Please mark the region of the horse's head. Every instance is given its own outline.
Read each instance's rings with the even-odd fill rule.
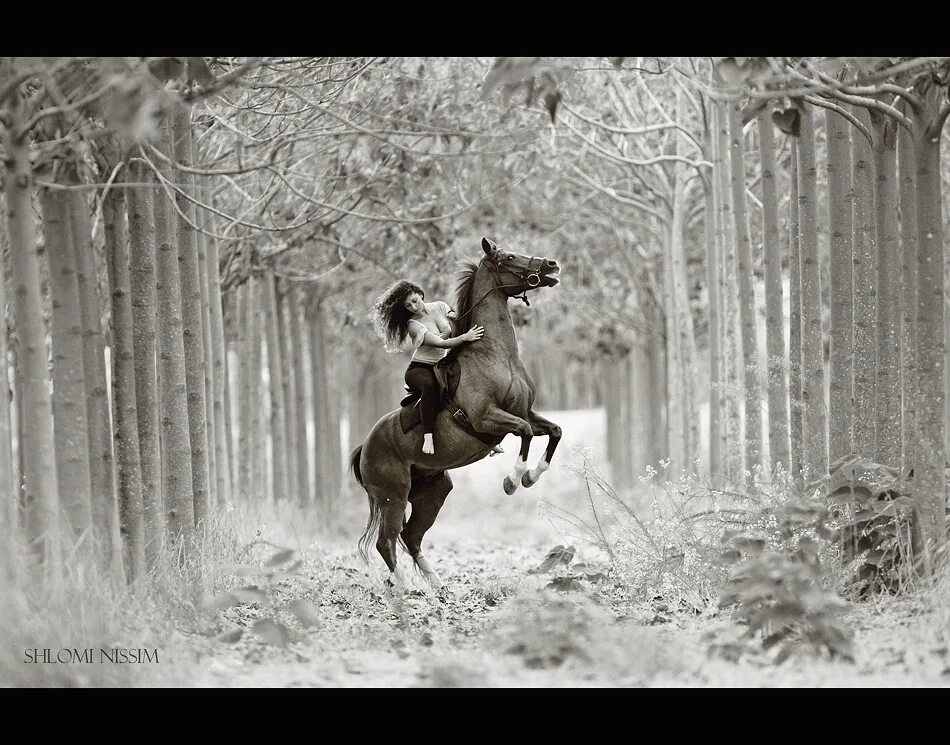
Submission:
[[[500,287],[504,285],[504,291],[509,297],[518,295],[527,290],[558,285],[560,268],[557,261],[543,257],[529,256],[500,248],[487,238],[482,238],[482,246],[486,256],[483,261],[489,263]]]

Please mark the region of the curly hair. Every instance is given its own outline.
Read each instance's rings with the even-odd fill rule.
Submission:
[[[411,314],[404,306],[405,301],[412,293],[417,293],[424,299],[425,293],[419,286],[407,280],[398,280],[381,295],[375,301],[372,308],[372,316],[374,328],[377,334],[384,342],[384,347],[388,353],[403,351]]]

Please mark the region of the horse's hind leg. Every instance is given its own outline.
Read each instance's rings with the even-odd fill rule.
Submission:
[[[394,484],[384,490],[370,486],[368,490],[380,509],[380,523],[376,547],[391,573],[390,582],[398,586],[404,584],[401,572],[397,571],[397,543],[405,522],[408,488],[401,488]]]
[[[422,553],[421,545],[424,534],[433,524],[448,494],[453,488],[452,480],[444,470],[441,474],[425,480],[414,481],[410,491],[409,500],[412,504],[412,512],[409,520],[402,532],[402,537],[410,554],[430,586],[439,589],[442,585],[441,580]]]

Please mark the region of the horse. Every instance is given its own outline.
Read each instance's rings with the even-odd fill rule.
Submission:
[[[348,460],[354,476],[368,494],[370,514],[358,547],[366,563],[373,532],[378,531],[376,547],[391,572],[386,584],[391,587],[404,587],[404,577],[397,570],[397,542],[402,544],[429,585],[437,590],[443,583],[422,552],[422,543],[454,485],[446,472],[483,459],[510,432],[522,439],[512,472],[503,481],[504,492],[511,496],[520,485],[530,488],[549,467],[562,433],[559,426],[534,412],[535,385],[520,358],[507,300],[516,296],[528,303],[526,291],[558,285],[560,268],[556,260],[521,254],[499,248],[494,242],[482,237],[482,260],[465,264],[456,289],[456,317],[453,322],[453,336],[477,324],[486,329],[482,340],[460,346],[457,354],[461,375],[454,398],[477,432],[496,436],[487,442],[465,431],[452,420],[452,414],[444,408],[437,415],[435,431],[436,454],[422,453],[423,432],[420,426],[403,433],[398,409],[382,416]],[[533,436],[548,436],[547,449],[535,468],[529,470],[527,460]],[[412,504],[411,517],[405,521],[406,506]]]

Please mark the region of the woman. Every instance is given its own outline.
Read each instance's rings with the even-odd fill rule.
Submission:
[[[407,280],[399,280],[376,300],[373,307],[374,326],[389,352],[415,350],[405,375],[406,384],[411,390],[420,393],[422,422],[424,434],[422,453],[435,454],[433,435],[439,402],[439,389],[432,367],[447,355],[448,349],[479,340],[483,336],[484,328],[476,325],[461,336],[451,337],[451,319],[455,317],[455,311],[442,301],[424,303],[424,290]]]

